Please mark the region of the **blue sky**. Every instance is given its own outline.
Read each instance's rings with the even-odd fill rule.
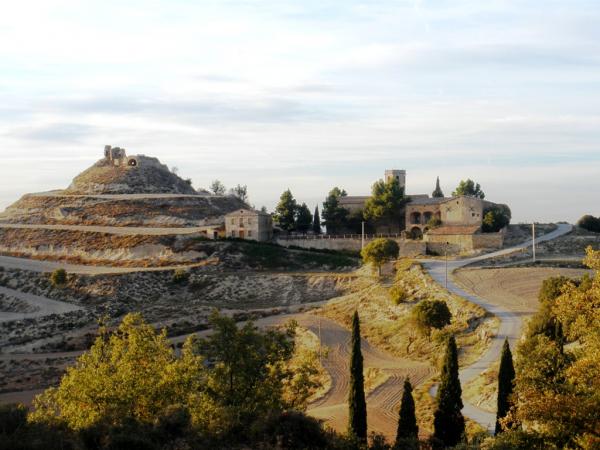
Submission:
[[[489,199],[510,204],[515,221],[575,220],[584,213],[600,214],[600,27],[600,4],[596,1],[458,1],[172,1],[23,1],[4,6],[0,21],[0,209],[24,193],[65,187],[75,175],[99,158],[105,144],[125,147],[129,153],[154,155],[202,188],[218,177],[228,186],[247,183],[252,203],[272,208],[283,190],[289,187],[297,198],[313,207],[336,184],[353,194],[366,194],[387,167],[408,170],[408,193],[432,192],[437,174],[448,195],[462,177],[480,182]]]

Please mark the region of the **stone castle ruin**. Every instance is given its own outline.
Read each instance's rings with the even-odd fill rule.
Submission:
[[[127,156],[125,148],[113,147],[110,145],[105,145],[104,150],[104,162],[109,165],[117,167],[135,168],[136,167],[152,167],[160,169],[168,170],[168,167],[160,162],[157,158],[148,157],[144,155],[139,155]]]

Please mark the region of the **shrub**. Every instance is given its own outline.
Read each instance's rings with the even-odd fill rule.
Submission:
[[[495,206],[487,208],[483,211],[482,232],[497,232],[509,225],[511,218],[511,212],[508,206],[504,205],[495,205]]]
[[[424,332],[430,337],[432,328],[440,329],[449,324],[452,316],[446,303],[440,300],[424,300],[415,306],[412,313],[414,321],[419,329]]]
[[[7,434],[11,434],[27,426],[27,408],[21,404],[7,404],[3,405],[0,405],[0,435]]]
[[[577,223],[578,226],[584,229],[592,232],[599,233],[600,231],[600,219],[590,215],[585,215],[581,217]]]
[[[442,222],[440,218],[433,216],[427,223],[427,227],[431,229],[437,228],[442,225]]]
[[[65,269],[60,268],[53,271],[50,277],[50,281],[53,286],[55,287],[59,287],[64,286],[67,282],[67,273]]]
[[[396,305],[398,305],[403,302],[407,300],[408,296],[408,295],[403,287],[396,285],[390,288],[388,292],[391,301]]]
[[[175,284],[182,284],[188,281],[189,277],[189,273],[184,269],[176,269],[172,277],[172,283]]]

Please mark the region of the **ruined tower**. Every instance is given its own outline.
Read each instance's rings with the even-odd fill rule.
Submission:
[[[393,179],[397,180],[401,188],[405,188],[406,186],[406,170],[388,169],[389,170],[385,170],[385,179],[386,183],[388,180]]]

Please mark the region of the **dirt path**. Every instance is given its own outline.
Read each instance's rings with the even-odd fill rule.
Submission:
[[[531,240],[520,245],[472,258],[448,261],[438,260],[421,260],[422,264],[434,280],[443,286],[447,283],[448,290],[482,307],[500,319],[500,326],[497,334],[492,341],[490,348],[484,353],[480,359],[473,364],[462,368],[459,375],[462,385],[466,384],[492,365],[499,359],[503,342],[506,337],[513,349],[522,332],[522,315],[508,308],[501,298],[489,298],[486,292],[481,296],[468,292],[459,286],[453,278],[452,273],[456,270],[469,264],[487,259],[509,254],[519,251],[531,245]],[[464,405],[463,414],[474,420],[489,431],[493,431],[495,424],[495,414],[487,412],[468,402],[463,400]],[[538,238],[536,242],[542,242],[554,239],[568,233],[572,230],[572,226],[567,224],[559,224],[556,230]]]
[[[0,311],[0,322],[4,322],[14,320],[20,320],[30,318],[36,318],[54,314],[62,314],[73,311],[82,310],[83,308],[75,305],[46,298],[0,286],[0,293],[10,297],[14,297],[25,302],[34,308],[36,311],[25,313],[4,312]]]
[[[258,320],[256,325],[265,326],[279,324],[291,319],[295,320],[302,326],[321,337],[321,342],[327,349],[327,356],[323,362],[324,368],[330,373],[332,381],[330,390],[320,399],[310,405],[308,411],[310,415],[326,421],[329,426],[341,432],[347,431],[348,411],[347,399],[349,386],[350,332],[333,321],[310,314],[306,313],[293,315],[272,317]],[[369,432],[374,431],[383,434],[392,441],[395,437],[399,406],[401,398],[404,379],[408,376],[414,386],[419,385],[433,373],[434,369],[428,363],[418,362],[392,356],[373,347],[364,338],[361,342],[365,368],[377,368],[390,377],[382,384],[374,389],[367,397],[367,409]]]
[[[149,235],[153,236],[176,235],[185,235],[199,233],[205,231],[214,229],[215,225],[210,226],[194,227],[136,227],[120,226],[72,225],[54,224],[50,225],[42,224],[22,224],[0,223],[0,228],[15,229],[33,229],[56,230],[60,230],[84,232],[102,233],[120,235]]]

